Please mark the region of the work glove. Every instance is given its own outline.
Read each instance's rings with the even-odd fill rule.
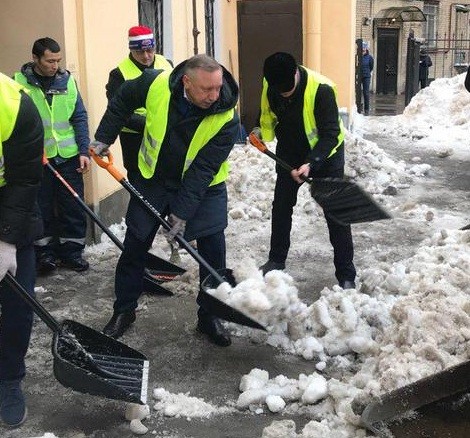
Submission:
[[[109,155],[109,148],[110,146],[106,144],[96,140],[95,140],[90,143],[89,148],[92,151],[97,155],[101,156],[101,157]]]
[[[17,266],[16,257],[16,246],[14,245],[0,240],[0,282],[4,278],[7,272],[9,272],[14,276],[16,273]]]
[[[254,127],[251,132],[251,134],[258,138],[260,140],[262,140],[262,135],[261,128],[259,127]]]
[[[186,221],[180,218],[173,214],[170,214],[167,220],[172,229],[164,232],[164,236],[171,246],[175,244],[175,236],[178,234],[183,236],[185,229],[186,225]]]

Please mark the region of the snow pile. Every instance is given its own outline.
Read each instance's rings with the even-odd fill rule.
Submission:
[[[208,418],[215,414],[221,414],[230,412],[233,409],[226,407],[216,407],[199,398],[189,396],[189,393],[185,393],[173,394],[167,391],[163,388],[155,388],[153,392],[153,396],[157,400],[154,406],[155,410],[164,415],[170,417],[184,417],[188,419],[196,417],[201,418]]]
[[[464,87],[465,73],[451,78],[442,78],[434,80],[429,86],[419,91],[412,99],[401,115],[390,117],[381,117],[376,119],[373,124],[368,123],[368,118],[359,115],[355,121],[355,130],[359,133],[372,133],[397,137],[406,137],[413,140],[416,146],[433,149],[437,156],[444,157],[454,154],[464,157],[468,157],[470,142],[468,135],[470,131],[470,95]]]

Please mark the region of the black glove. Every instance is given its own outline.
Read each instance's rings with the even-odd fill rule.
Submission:
[[[175,241],[175,236],[178,234],[182,236],[184,233],[186,225],[186,221],[180,218],[173,214],[170,214],[168,218],[168,222],[171,227],[170,230],[164,232],[165,237],[170,244],[173,244]]]

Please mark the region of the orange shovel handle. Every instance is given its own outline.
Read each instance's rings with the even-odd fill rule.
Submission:
[[[267,151],[267,147],[264,142],[257,137],[252,131],[249,135],[249,139],[250,143],[254,146],[259,150],[264,153]]]
[[[119,182],[125,181],[125,176],[121,173],[120,173],[118,169],[114,167],[113,163],[114,163],[112,154],[108,150],[108,154],[106,157],[107,161],[102,157],[98,155],[90,148],[89,151],[90,155],[99,166],[105,169]]]

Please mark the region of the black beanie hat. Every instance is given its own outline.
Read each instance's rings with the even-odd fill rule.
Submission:
[[[297,64],[293,56],[288,53],[282,52],[276,52],[265,59],[263,70],[264,77],[267,81],[269,86],[281,93],[289,91],[293,89],[295,84],[295,75],[297,68]]]

